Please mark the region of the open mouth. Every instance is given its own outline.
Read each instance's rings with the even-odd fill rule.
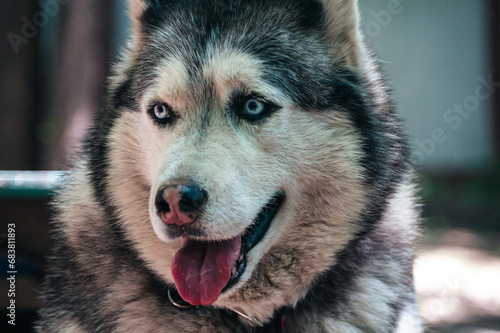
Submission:
[[[244,234],[229,240],[214,242],[205,242],[192,239],[182,239],[182,245],[175,255],[172,264],[172,273],[178,292],[183,299],[192,305],[209,305],[215,302],[221,294],[235,285],[244,273],[247,265],[247,254],[262,240],[269,228],[271,223],[285,200],[285,194],[280,192],[273,196],[261,210],[252,224],[246,230]]]
[[[232,287],[237,283],[244,272],[247,264],[246,254],[259,243],[266,233],[271,223],[284,201],[285,197],[283,193],[279,193],[274,196],[261,210],[252,224],[241,237],[241,246],[240,255],[237,260],[231,271],[231,276],[229,281],[222,291],[224,292]]]

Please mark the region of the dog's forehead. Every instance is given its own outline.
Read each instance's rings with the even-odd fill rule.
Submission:
[[[242,26],[243,21],[247,28],[254,24],[255,28],[266,29],[266,24],[271,23],[273,27],[295,26],[303,31],[309,30],[312,26],[318,26],[324,17],[324,8],[320,0],[182,0],[155,0],[148,3],[140,19],[144,27],[156,27],[167,21],[179,23],[187,23],[192,27],[201,22],[206,28],[223,22],[228,25],[235,24]]]
[[[257,93],[272,99],[276,102],[285,104],[289,101],[284,93],[263,79],[263,63],[258,57],[240,50],[225,49],[212,53],[206,57],[197,69],[193,70],[188,58],[174,57],[162,59],[157,67],[156,84],[152,87],[151,98],[160,98],[168,101],[181,110],[187,107],[195,101],[206,102],[199,99],[208,97],[224,104],[235,90]]]
[[[355,74],[349,72],[340,73],[329,54],[324,38],[323,23],[323,7],[316,1],[269,0],[257,1],[234,1],[234,8],[224,10],[209,1],[187,1],[146,11],[143,18],[144,28],[140,63],[144,64],[139,79],[144,82],[158,82],[157,87],[163,87],[163,93],[177,94],[184,93],[184,100],[195,99],[188,92],[204,92],[203,96],[215,93],[225,95],[230,87],[241,83],[254,90],[258,87],[265,97],[275,98],[281,96],[303,110],[331,110],[336,104],[335,95],[351,93]],[[157,75],[157,80],[150,80],[152,75]]]
[[[275,17],[278,13],[269,10],[273,1],[262,3],[257,7],[256,2],[234,1],[220,2],[194,1],[185,1],[176,6],[171,6],[159,11],[144,14],[144,21],[151,23],[145,25],[145,54],[156,59],[166,58],[173,59],[183,58],[184,64],[189,67],[187,74],[193,78],[203,76],[207,68],[213,72],[216,62],[218,71],[232,76],[240,75],[248,77],[255,73],[250,71],[256,69],[257,58],[280,61],[279,56],[285,56],[292,58],[300,59],[301,48],[299,42],[307,38],[301,30],[294,35],[293,31],[299,17],[291,17],[277,22]],[[232,10],[233,4],[236,9]],[[207,2],[211,4],[208,8]],[[242,66],[237,69],[238,64]]]

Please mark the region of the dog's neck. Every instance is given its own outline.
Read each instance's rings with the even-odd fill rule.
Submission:
[[[227,310],[233,312],[241,318],[241,320],[246,322],[251,326],[247,327],[253,331],[251,332],[259,332],[259,328],[269,327],[269,325],[249,316],[240,310],[227,308]],[[194,306],[184,301],[180,296],[177,291],[172,288],[168,288],[167,293],[169,300],[171,304],[180,309],[184,309],[199,308],[199,306]],[[277,317],[281,323],[281,330],[275,332],[285,332],[285,327],[284,327],[286,319],[284,313],[286,308],[281,309],[283,310],[277,311],[278,315],[275,315],[276,318],[273,318],[272,323]],[[287,310],[291,311],[291,308]],[[269,330],[266,331],[269,332]]]
[[[256,319],[251,317],[237,309],[224,309],[212,308],[209,310],[219,312],[222,317],[228,317],[232,320],[240,322],[238,327],[244,327],[248,333],[289,333],[294,331],[294,322],[298,321],[305,316],[331,315],[340,309],[339,305],[345,298],[345,291],[349,289],[349,285],[352,283],[354,275],[359,271],[361,262],[363,261],[364,255],[359,243],[365,239],[367,235],[361,237],[352,241],[346,249],[339,256],[337,264],[322,274],[316,281],[304,298],[301,299],[294,307],[290,306],[286,306],[276,309],[270,321],[263,323]],[[193,306],[183,300],[178,293],[173,285],[168,285],[154,273],[148,270],[158,293],[162,295],[166,302],[170,303],[181,311],[195,311],[203,307]],[[318,308],[312,309],[309,304],[321,304],[326,313],[318,313]]]

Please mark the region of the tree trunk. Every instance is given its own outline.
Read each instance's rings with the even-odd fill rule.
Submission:
[[[113,25],[113,1],[91,0],[73,1],[61,6],[60,43],[52,76],[49,80],[50,89],[47,114],[44,123],[44,144],[42,166],[47,169],[58,169],[63,168],[67,157],[76,151],[93,117],[97,110],[103,95],[105,80],[108,70],[112,47]]]

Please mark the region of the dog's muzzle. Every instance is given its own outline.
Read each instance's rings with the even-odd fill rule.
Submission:
[[[208,200],[207,192],[194,184],[173,184],[163,188],[156,194],[155,203],[158,215],[165,224],[170,225],[176,225],[180,227],[194,222],[200,214]]]

